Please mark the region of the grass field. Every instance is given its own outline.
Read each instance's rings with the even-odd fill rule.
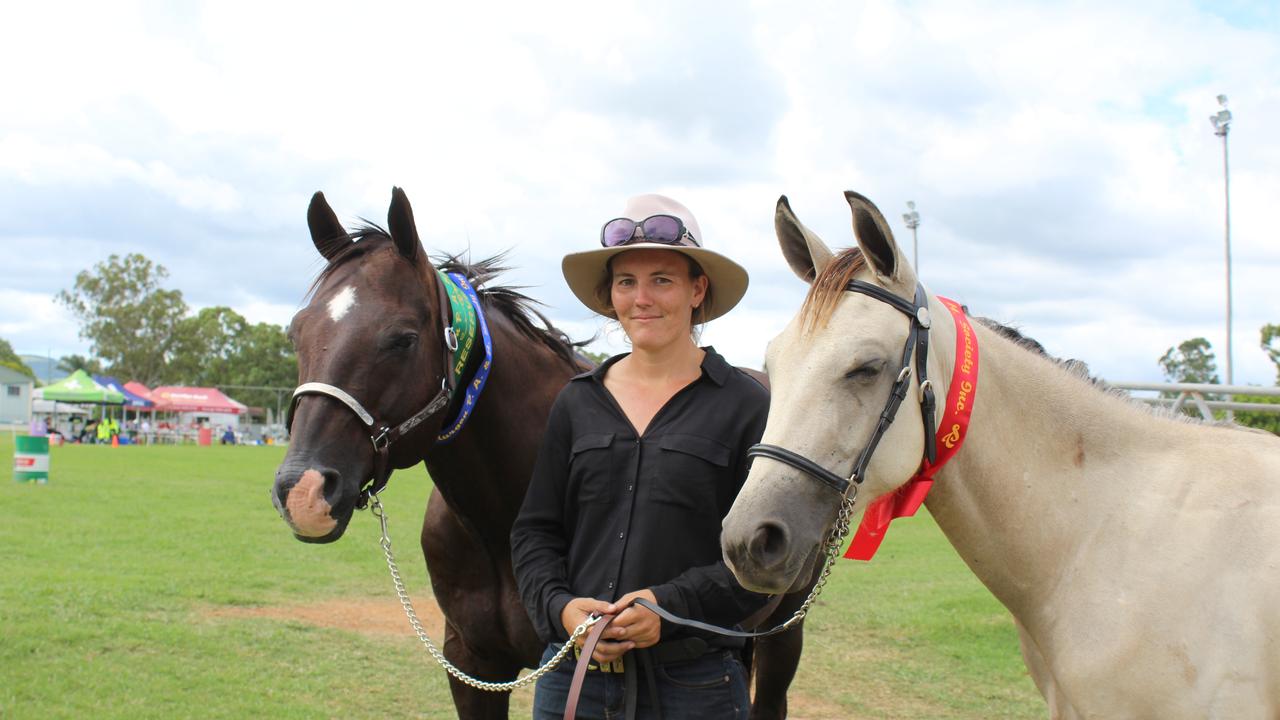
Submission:
[[[14,483],[11,472],[0,484],[0,718],[453,718],[445,677],[408,632],[377,632],[338,617],[313,621],[337,600],[385,608],[395,604],[372,517],[359,514],[341,542],[323,547],[294,541],[268,501],[268,487],[284,450],[277,447],[67,447],[52,449],[51,482],[45,486]],[[1011,619],[962,564],[928,516],[897,522],[874,563],[842,562],[807,625],[805,657],[791,696],[795,718],[1041,718],[1047,714],[1021,663]],[[429,483],[424,470],[397,473],[384,497],[402,570],[418,604],[427,605],[430,596],[416,540]],[[514,698],[512,717],[527,717],[529,691]],[[12,458],[13,439],[7,431],[0,436],[0,458]]]

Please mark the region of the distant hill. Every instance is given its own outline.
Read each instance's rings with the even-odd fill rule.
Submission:
[[[35,372],[37,379],[43,384],[47,384],[61,380],[70,374],[70,370],[59,364],[57,360],[42,356],[24,354],[19,356],[22,361]]]

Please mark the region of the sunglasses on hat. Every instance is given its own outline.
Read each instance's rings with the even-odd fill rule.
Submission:
[[[657,214],[638,222],[629,218],[617,218],[604,223],[601,233],[601,244],[605,247],[616,247],[636,242],[637,240],[672,245],[684,245],[686,237],[690,242],[687,244],[697,245],[697,241],[688,231],[680,218],[665,214]],[[640,233],[636,234],[638,228]]]

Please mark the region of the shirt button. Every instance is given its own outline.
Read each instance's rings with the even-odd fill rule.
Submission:
[[[607,586],[609,588],[607,589],[612,589],[614,586],[614,582],[610,581]]]
[[[623,539],[625,533],[623,532],[619,532],[618,538],[621,539]]]
[[[626,487],[626,489],[628,492],[632,491],[633,487],[633,485],[632,484],[628,484]]]

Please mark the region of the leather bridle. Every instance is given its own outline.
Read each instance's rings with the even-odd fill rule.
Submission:
[[[780,446],[762,443],[751,446],[747,451],[748,457],[766,457],[790,466],[814,478],[842,496],[847,496],[851,488],[855,500],[858,487],[864,479],[866,468],[878,444],[892,423],[911,385],[911,358],[915,356],[916,374],[919,380],[926,460],[931,464],[935,461],[937,452],[934,425],[935,397],[931,381],[927,378],[927,367],[930,320],[927,297],[923,287],[917,283],[914,302],[909,302],[878,286],[852,279],[846,287],[846,291],[860,293],[881,301],[900,311],[910,319],[911,326],[903,349],[901,367],[874,431],[859,455],[850,474],[847,478],[832,472],[806,457]]]
[[[293,392],[286,417],[286,431],[290,432],[295,410],[301,397],[305,395],[322,395],[335,399],[355,414],[368,430],[374,453],[374,466],[369,485],[362,488],[356,503],[356,509],[365,509],[370,497],[382,491],[385,487],[393,469],[390,462],[390,447],[424,422],[445,409],[450,403],[454,389],[450,381],[450,370],[459,344],[453,328],[452,309],[441,277],[437,274],[436,279],[442,323],[443,357],[440,389],[424,407],[403,421],[394,425],[377,419],[351,395],[337,386],[321,382],[308,382],[300,384]]]

